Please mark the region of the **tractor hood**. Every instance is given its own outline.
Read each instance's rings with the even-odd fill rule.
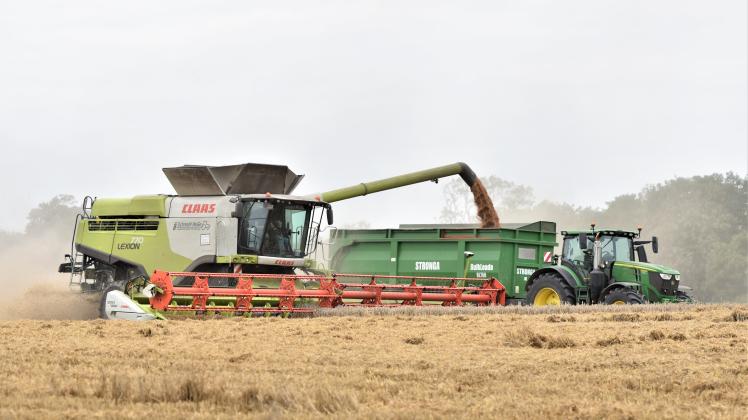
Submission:
[[[297,175],[286,166],[264,164],[247,163],[238,165],[220,166],[211,166],[189,165],[162,169],[179,196],[208,196],[270,193],[275,194],[290,194],[305,175]]]
[[[662,265],[651,263],[640,262],[634,261],[619,261],[614,264],[619,267],[625,267],[639,270],[655,272],[659,273],[675,275],[680,275],[679,271]]]

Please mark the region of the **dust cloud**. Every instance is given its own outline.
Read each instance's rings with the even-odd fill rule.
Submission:
[[[92,319],[97,317],[97,297],[72,292],[68,288],[68,276],[57,272],[57,267],[63,260],[63,255],[70,247],[69,242],[53,234],[27,234],[0,250],[0,266],[2,270],[0,277],[0,320],[33,319],[54,319],[63,320]]]
[[[480,180],[477,180],[471,187],[471,189],[477,209],[477,213],[480,220],[482,228],[496,228],[500,227],[499,217],[495,209],[492,201],[484,185]]]

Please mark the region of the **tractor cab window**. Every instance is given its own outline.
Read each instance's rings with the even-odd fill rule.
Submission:
[[[564,259],[579,265],[583,265],[585,261],[585,250],[580,249],[579,236],[571,236],[564,239],[562,254]],[[588,250],[591,248],[593,241],[592,237],[588,235]]]
[[[631,238],[623,236],[601,236],[601,258],[603,262],[626,261],[633,261],[633,251]]]
[[[579,236],[571,236],[564,238],[562,253],[562,260],[563,260],[573,265],[584,272],[591,270],[592,256],[591,250],[593,241],[591,236],[588,235],[588,250],[581,250],[580,246]]]
[[[238,248],[240,253],[287,258],[302,258],[310,252],[308,238],[311,227],[317,227],[319,223],[310,223],[315,207],[302,203],[271,201],[248,201],[244,203],[241,217]],[[316,231],[312,233],[316,237]]]

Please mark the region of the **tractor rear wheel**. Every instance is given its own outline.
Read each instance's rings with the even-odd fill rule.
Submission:
[[[622,287],[614,290],[607,294],[604,299],[604,303],[610,305],[635,304],[643,304],[644,300],[643,296],[634,290],[626,287]]]
[[[540,306],[568,304],[575,304],[576,300],[575,295],[573,290],[559,275],[551,273],[546,273],[540,275],[533,283],[526,297],[526,301],[529,305]]]

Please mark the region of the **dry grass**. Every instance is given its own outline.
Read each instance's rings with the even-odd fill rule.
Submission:
[[[395,311],[352,309],[301,319],[269,318],[139,323],[104,321],[0,321],[0,418],[132,418],[148,416],[163,418],[309,417],[444,418],[454,417],[523,418],[742,418],[748,408],[748,326],[746,305],[646,305],[635,307],[510,308],[436,311],[405,308]]]
[[[384,316],[451,316],[508,314],[521,315],[533,315],[548,314],[552,317],[568,314],[607,314],[606,320],[615,321],[627,320],[634,321],[645,315],[653,319],[670,320],[682,313],[684,317],[694,316],[694,313],[709,311],[715,308],[731,308],[725,319],[737,321],[748,319],[748,310],[746,305],[684,304],[648,304],[644,305],[580,305],[546,306],[540,307],[519,305],[501,306],[487,306],[443,307],[439,305],[390,307],[371,307],[353,306],[330,309],[317,309],[315,316]],[[574,317],[570,316],[572,323]]]

